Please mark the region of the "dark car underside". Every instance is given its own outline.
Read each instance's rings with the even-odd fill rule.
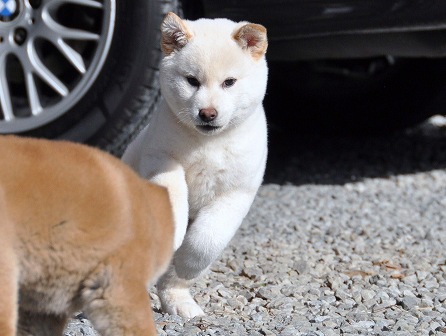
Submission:
[[[370,57],[382,55],[390,55],[404,57],[441,57],[446,56],[446,0],[336,0],[332,1],[310,0],[247,0],[241,1],[193,0],[184,2],[184,15],[189,18],[208,17],[212,18],[225,17],[236,21],[245,20],[261,23],[268,28],[270,47],[268,57],[273,60],[284,60]]]

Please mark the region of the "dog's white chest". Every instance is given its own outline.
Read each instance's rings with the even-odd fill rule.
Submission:
[[[218,197],[229,193],[237,188],[237,181],[247,177],[243,177],[243,163],[239,162],[239,168],[236,164],[239,160],[238,156],[233,153],[229,148],[223,148],[219,150],[207,151],[202,151],[194,153],[185,169],[186,177],[186,181],[188,188],[188,197],[190,212],[192,218],[200,209],[209,204]]]

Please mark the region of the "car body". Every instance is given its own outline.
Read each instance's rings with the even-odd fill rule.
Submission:
[[[233,1],[203,0],[189,0],[184,6],[185,16],[194,18],[203,17],[224,17],[237,21],[246,20],[260,23],[268,28],[269,44],[268,56],[270,60],[291,61],[337,58],[338,59],[368,57],[391,55],[395,57],[446,57],[446,2],[439,0],[334,0],[330,1],[312,0],[255,0]]]
[[[135,0],[131,2],[119,0],[0,0],[0,134],[14,134],[74,140],[91,144],[120,155],[128,143],[150,119],[151,113],[158,105],[160,93],[157,73],[161,52],[159,46],[159,25],[164,14],[172,10],[189,19],[225,17],[237,21],[249,21],[262,24],[268,29],[269,46],[267,56],[270,66],[270,83],[265,103],[270,120],[285,113],[300,117],[291,124],[311,128],[324,122],[331,128],[372,129],[412,125],[435,113],[443,113],[445,68],[443,59],[446,55],[446,2],[439,0],[247,0],[241,1],[193,0]]]

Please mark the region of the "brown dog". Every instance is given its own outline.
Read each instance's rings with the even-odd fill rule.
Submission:
[[[0,336],[29,335],[61,335],[68,317],[76,310],[82,310],[102,335],[126,335],[143,336],[156,334],[146,285],[157,278],[167,267],[172,254],[173,228],[171,209],[166,190],[143,180],[117,159],[103,152],[77,144],[26,139],[9,136],[0,138]]]

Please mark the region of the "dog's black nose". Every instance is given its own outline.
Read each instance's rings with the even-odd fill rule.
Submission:
[[[213,121],[217,116],[218,114],[217,110],[213,108],[205,108],[199,110],[199,116],[202,121],[207,122]]]

